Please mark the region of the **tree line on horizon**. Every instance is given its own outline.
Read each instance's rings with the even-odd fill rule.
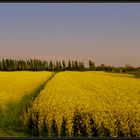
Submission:
[[[53,62],[51,59],[50,61],[34,59],[26,60],[21,59],[21,60],[6,59],[2,59],[0,62],[0,71],[67,71],[65,70],[72,71],[109,71],[120,72],[131,71],[135,71],[140,70],[140,67],[132,67],[132,66],[127,64],[126,66],[122,67],[118,67],[102,64],[96,67],[94,61],[90,60],[88,62],[88,67],[85,67],[84,63],[82,61],[72,60],[68,60],[67,64],[64,60],[60,61]]]

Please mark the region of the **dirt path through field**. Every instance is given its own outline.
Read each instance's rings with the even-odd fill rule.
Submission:
[[[0,128],[0,136],[4,137],[19,136],[19,137],[22,136],[27,136],[26,133],[26,131],[21,128],[20,118],[19,120],[20,115],[24,110],[28,110],[26,109],[31,106],[32,103],[36,97],[40,92],[42,90],[43,90],[48,81],[49,81],[54,77],[56,73],[53,73],[46,81],[42,83],[37,87],[29,94],[24,96],[20,101],[21,102],[16,103],[10,102],[7,107],[6,111],[0,110],[0,123],[1,121]]]

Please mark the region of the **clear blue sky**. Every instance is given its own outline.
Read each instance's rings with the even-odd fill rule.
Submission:
[[[2,4],[1,2],[0,7],[0,58],[34,58],[60,60],[74,59],[81,60],[85,62],[89,59],[93,59],[97,65],[102,63],[119,66],[129,64],[136,66],[140,65],[140,3],[134,4],[113,3],[99,4],[95,3],[91,4],[28,4]]]

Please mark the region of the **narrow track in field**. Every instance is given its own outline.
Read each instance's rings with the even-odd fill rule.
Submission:
[[[54,77],[57,72],[54,72],[46,81],[42,83],[31,92],[30,95],[25,96],[20,102],[20,103],[17,104],[19,105],[21,109],[18,115],[19,117],[23,115],[21,114],[25,111],[29,111],[27,110],[32,106],[32,102],[33,103],[35,99],[38,95],[45,87],[48,82]],[[20,121],[20,119],[18,120],[19,122],[17,125],[21,126],[22,125]],[[22,130],[22,127],[17,130],[20,131],[20,129],[23,133],[24,130]],[[26,101],[24,104],[25,99]]]
[[[33,101],[34,101],[37,96],[41,91],[42,90],[43,90],[48,82],[54,77],[57,72],[54,72],[46,81],[39,86],[39,88],[33,96],[32,102]]]
[[[29,108],[32,104],[35,99],[38,95],[45,87],[48,82],[54,77],[57,72],[54,72],[46,81],[41,84],[33,91],[32,92],[30,95],[33,97],[29,100],[29,101],[24,108],[25,109]]]
[[[8,122],[7,120],[6,122],[5,120],[5,124],[0,124],[0,133],[3,133],[1,134],[0,135],[1,136],[8,136],[6,137],[15,136],[26,136],[26,132],[22,129],[20,119],[19,117],[22,115],[23,111],[28,110],[28,109],[32,104],[32,103],[40,92],[42,90],[43,90],[47,83],[54,77],[57,72],[53,72],[53,74],[45,81],[39,85],[32,91],[28,94],[23,97],[18,103],[12,103],[11,101],[7,107],[6,113],[7,112],[9,113],[7,114],[4,113],[4,116],[2,116],[3,117],[7,117]],[[14,117],[12,121],[9,121],[9,120],[8,117],[12,115],[14,114]],[[0,117],[0,121],[4,120],[2,119],[4,118],[1,118],[1,115]],[[2,114],[4,112],[3,109],[0,115]]]

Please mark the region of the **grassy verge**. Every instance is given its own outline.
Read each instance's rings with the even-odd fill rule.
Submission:
[[[135,78],[140,78],[140,71],[131,71],[133,72],[129,71],[126,71],[126,73],[135,75]]]
[[[123,73],[117,72],[108,72],[106,73],[110,73],[123,74],[132,74],[136,77],[134,78],[140,78],[140,71],[127,71],[125,72],[121,72]]]
[[[39,93],[44,87],[49,80],[56,74],[54,73],[51,77],[44,82],[42,83],[29,94],[25,95],[21,100],[20,102],[16,103],[11,102],[7,105],[6,109],[2,109],[4,108],[0,107],[0,137],[16,136],[18,137],[23,136],[21,137],[25,136],[29,136],[28,135],[25,130],[20,127],[21,123],[20,125],[19,117],[21,113],[26,107],[30,105]]]

